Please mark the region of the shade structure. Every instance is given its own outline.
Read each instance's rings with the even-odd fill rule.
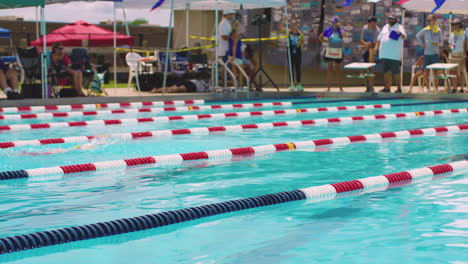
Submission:
[[[45,0],[0,0],[0,9],[8,9],[24,7],[36,6],[40,6],[45,4]]]
[[[11,36],[11,31],[7,29],[1,28],[0,29],[0,38],[10,38]]]
[[[456,14],[468,14],[468,0],[446,0],[440,8],[434,13],[440,13],[447,14],[451,13]],[[423,12],[431,12],[436,7],[435,0],[411,0],[402,4],[402,7],[408,10]]]
[[[220,10],[225,9],[240,9],[240,7],[247,9],[277,7],[284,6],[287,2],[284,0],[212,0],[174,0],[174,9],[179,10],[183,10],[188,8],[191,10],[215,10],[217,5]],[[156,0],[41,0],[46,4],[66,3],[83,1],[90,2],[99,1],[118,2],[122,2],[126,8],[135,9],[145,9],[150,10],[152,6],[156,3]],[[171,0],[165,0],[159,8],[162,9],[171,9]],[[0,0],[1,2],[6,0]]]
[[[81,20],[80,20],[53,31],[46,36],[46,42],[47,46],[51,46],[54,43],[59,42],[66,46],[82,46],[83,41],[88,41],[89,46],[113,46],[114,32],[86,22]],[[132,45],[134,40],[132,36],[117,34],[117,46],[126,45]],[[42,37],[30,43],[33,46],[38,46],[43,44]]]

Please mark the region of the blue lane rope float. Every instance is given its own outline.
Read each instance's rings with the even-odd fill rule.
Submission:
[[[336,102],[367,101],[389,100],[401,99],[402,98],[398,98],[394,97],[395,98],[365,98],[357,99],[335,100],[315,101],[293,102],[292,103],[293,105],[306,104],[327,103],[332,102]],[[431,101],[427,102],[407,103],[395,104],[391,104],[392,107],[407,106],[424,105],[452,103],[463,103],[468,102],[468,100],[448,100],[446,101]]]
[[[468,160],[416,169],[367,178],[312,187],[234,200],[151,214],[79,226],[75,226],[27,234],[0,238],[0,254],[8,253],[79,241],[151,229],[217,215],[238,211],[296,201],[310,199],[317,201],[335,199],[347,193],[363,194],[376,191],[381,191],[386,189],[424,180],[430,177],[446,174],[451,174],[457,170],[468,168]]]

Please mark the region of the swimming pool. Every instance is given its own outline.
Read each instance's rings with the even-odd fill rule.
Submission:
[[[379,192],[343,197],[338,199],[313,203],[306,200],[231,213],[144,231],[0,255],[0,263],[127,263],[137,260],[141,263],[296,263],[300,262],[313,263],[333,262],[342,263],[393,263],[397,260],[412,263],[442,262],[455,263],[468,260],[466,251],[467,213],[466,172],[459,172],[451,176]],[[53,229],[94,223],[291,190],[391,173],[451,162],[450,157],[466,153],[468,140],[466,132],[404,138],[380,142],[322,146],[313,150],[287,151],[251,156],[237,156],[227,159],[187,161],[181,164],[165,164],[154,166],[139,166],[116,170],[111,169],[83,173],[0,181],[1,238]],[[89,150],[77,150],[51,155],[26,155],[59,148],[71,150],[77,143],[18,147],[0,150],[1,160],[0,171],[27,169],[151,156],[253,146],[452,125],[468,123],[466,112],[436,116],[415,116],[403,119],[365,120],[357,122],[247,130],[203,135],[180,135],[169,137],[156,137],[119,142],[113,138]],[[97,126],[6,132],[0,134],[0,143],[5,141],[200,127],[204,127],[397,113],[466,108],[466,102],[428,105],[399,106],[383,109],[310,113],[215,120],[200,120],[119,126]],[[304,108],[360,105],[417,103],[411,99],[380,101],[318,103],[299,105]]]

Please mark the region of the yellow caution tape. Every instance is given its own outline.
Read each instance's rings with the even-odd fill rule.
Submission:
[[[243,42],[248,42],[263,41],[275,40],[287,38],[287,35],[283,35],[285,36],[272,37],[264,38],[252,38],[242,39]],[[213,41],[217,39],[215,38],[207,37],[189,36],[189,37],[193,39],[207,40],[211,40]]]
[[[151,55],[154,51],[144,50],[135,49],[123,48],[117,48],[114,50],[119,51],[130,52],[145,53],[146,55],[146,57],[150,57]],[[170,50],[170,52],[178,52],[196,50],[209,49],[217,46],[215,45],[217,44],[211,44],[213,45],[208,45],[200,47],[187,48],[181,49]],[[165,52],[167,52],[163,50],[158,51],[163,53]]]

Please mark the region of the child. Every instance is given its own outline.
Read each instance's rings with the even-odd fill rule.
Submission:
[[[408,91],[408,93],[412,93],[413,86],[416,81],[417,81],[419,77],[423,76],[424,72],[424,66],[423,68],[424,62],[424,56],[420,56],[416,61],[414,65],[413,64],[414,70],[414,74],[412,78],[410,83],[410,87]],[[421,90],[424,85],[424,83],[421,87]],[[421,93],[424,91],[420,90],[420,94]]]

